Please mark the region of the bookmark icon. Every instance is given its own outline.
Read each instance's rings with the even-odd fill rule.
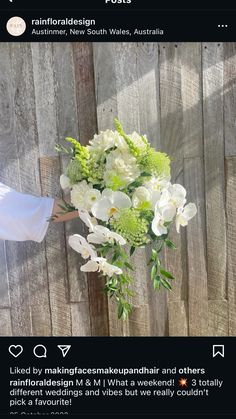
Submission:
[[[60,350],[61,350],[63,358],[65,358],[71,347],[71,345],[57,345]]]

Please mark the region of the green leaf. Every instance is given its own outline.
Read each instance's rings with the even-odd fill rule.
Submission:
[[[165,269],[160,269],[160,273],[166,277],[167,278],[171,279],[175,279],[175,278],[170,272],[163,270]]]
[[[124,309],[124,307],[121,301],[119,301],[118,308],[118,319],[121,319],[123,315]]]
[[[153,281],[157,273],[157,266],[155,265],[154,264],[151,270],[151,278]]]
[[[130,256],[132,256],[135,251],[136,248],[133,246],[131,246],[130,251]]]
[[[170,284],[166,279],[162,278],[160,280],[162,285],[167,289],[170,290],[172,290],[172,288]]]
[[[133,271],[134,271],[133,267],[131,266],[132,265],[127,262],[125,262],[124,265],[129,269]]]
[[[143,172],[139,175],[142,177],[150,177],[153,175],[151,173],[147,172]]]
[[[152,249],[152,253],[151,260],[155,261],[157,258],[157,251],[154,249]]]
[[[176,246],[171,240],[167,239],[166,238],[165,243],[167,246],[168,247],[175,250],[176,249],[178,248]]]
[[[153,286],[155,290],[159,290],[161,285],[161,280],[160,276],[156,276],[154,279],[153,284]]]

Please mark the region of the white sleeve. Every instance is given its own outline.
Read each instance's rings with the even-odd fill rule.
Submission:
[[[52,214],[54,199],[45,197],[36,197],[31,195],[20,193],[5,185],[0,182],[0,239],[6,240],[23,241],[30,240],[40,242],[44,239],[49,223],[47,220]]]

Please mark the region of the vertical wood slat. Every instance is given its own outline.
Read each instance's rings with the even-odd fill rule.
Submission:
[[[225,156],[231,156],[236,155],[236,141],[235,137],[236,125],[236,42],[226,42],[223,44],[224,54],[224,117],[224,126],[225,148]]]
[[[1,308],[0,311],[0,336],[12,336],[12,331],[11,318],[11,314],[10,309],[5,308]]]
[[[15,98],[16,88],[12,81],[13,77],[12,68],[12,51],[9,44],[0,44],[0,51],[1,55],[0,66],[1,90],[3,97],[1,97],[0,152],[4,159],[0,159],[0,171],[1,181],[13,187],[19,187],[20,182],[19,167],[19,162],[17,150],[17,144],[15,132]],[[25,243],[16,243],[6,242],[4,246],[3,263],[4,269],[2,273],[5,274],[7,268],[8,272],[10,298],[12,307],[11,317],[9,317],[10,312],[2,311],[1,320],[1,334],[5,335],[11,328],[11,319],[12,321],[12,333],[17,335],[26,334],[31,334],[31,329],[29,305],[26,307],[21,304],[24,302],[29,303],[28,283],[25,279],[26,275],[25,258],[26,260]],[[7,276],[1,282],[6,284]],[[26,289],[24,291],[24,286],[26,281]]]
[[[69,136],[75,138],[79,138],[79,129],[76,93],[75,70],[73,47],[72,43],[64,43],[63,46],[59,43],[53,43],[53,67],[54,71],[56,112],[59,143],[66,147],[65,138]],[[79,255],[68,245],[68,239],[71,234],[84,234],[82,224],[78,218],[69,222],[65,223],[66,247],[67,270],[68,280],[68,296],[71,308],[72,336],[81,335],[91,335],[90,318],[90,311],[88,299],[88,287],[86,274],[80,271],[80,267],[82,260]],[[69,160],[68,156],[61,154],[61,169],[64,174]]]
[[[203,159],[196,157],[194,158],[185,159],[184,164],[184,170],[185,184],[188,195],[188,200],[196,203],[198,212],[196,216],[189,223],[187,227],[187,248],[188,270],[188,283],[189,291],[188,295],[189,309],[189,335],[192,336],[208,335],[208,301],[207,282],[206,259],[205,215],[204,194],[204,178],[197,175],[203,172]]]
[[[183,116],[182,93],[183,89],[181,85],[182,78],[184,77],[182,67],[181,58],[184,44],[160,43],[160,95],[161,117],[161,150],[166,152],[172,157],[172,183],[183,183],[183,165],[184,145]],[[165,253],[165,265],[167,269],[173,273],[176,279],[173,283],[173,292],[167,296],[170,305],[172,301],[176,303],[169,309],[167,305],[166,310],[168,314],[168,322],[170,326],[170,333],[174,333],[175,328],[171,326],[177,321],[175,310],[173,312],[173,306],[177,312],[178,303],[179,301],[179,312],[181,309],[183,316],[187,315],[186,310],[182,310],[183,305],[182,301],[187,301],[187,286],[186,263],[186,245],[185,232],[181,230],[181,235],[178,235],[174,227],[171,232],[171,238],[178,248],[175,251],[167,249]],[[186,325],[188,322],[187,318],[182,317],[181,319],[184,335],[186,332]]]
[[[183,43],[181,46],[181,92],[183,112],[183,135],[184,157],[188,158],[193,157],[203,157],[204,152],[203,147],[203,126],[202,103],[202,63],[201,54],[202,48],[201,43],[197,42],[193,43]]]
[[[229,336],[236,336],[236,256],[236,222],[235,224],[236,216],[236,204],[235,206],[236,198],[236,157],[228,157],[226,160],[227,186],[226,188],[227,194],[226,200],[227,208],[227,244],[228,256],[227,260],[228,276],[228,304]]]
[[[203,45],[203,53],[202,57],[203,63],[203,101],[204,123],[204,149],[205,171],[206,209],[207,253],[208,285],[209,299],[224,299],[226,295],[226,232],[225,209],[224,150],[224,140],[223,129],[224,125],[223,116],[223,44],[211,43]]]
[[[71,335],[71,317],[69,301],[68,290],[65,252],[65,248],[64,225],[50,223],[45,241],[47,258],[47,267],[49,286],[49,293],[51,313],[52,333],[54,336],[63,335],[67,336]],[[55,179],[57,179],[60,172],[60,163],[58,157],[40,157],[40,170],[42,194],[51,196],[56,193],[58,193],[59,188],[56,184]]]
[[[18,335],[26,335],[30,334],[39,335],[49,335],[51,332],[50,313],[47,289],[47,276],[45,266],[45,259],[44,246],[26,242],[21,244],[13,243],[8,242],[7,245],[7,253],[11,249],[17,256],[15,260],[15,267],[16,273],[12,287],[11,297],[12,307],[12,318],[13,334]],[[19,180],[16,189],[35,194],[40,194],[40,187],[37,163],[38,151],[38,141],[36,125],[32,60],[30,44],[20,44],[15,45],[11,45],[11,67],[12,71],[11,78],[13,90],[14,104],[14,117],[15,135],[17,155],[19,167]],[[12,258],[7,254],[10,275],[12,270],[10,265]]]
[[[6,251],[5,242],[1,240],[0,241],[0,307],[4,308],[10,306],[9,283],[8,278],[8,271],[6,259]]]
[[[75,81],[78,111],[79,131],[79,137],[82,144],[87,144],[88,142],[94,135],[97,130],[96,105],[94,78],[93,50],[91,43],[75,43],[73,46],[75,69]],[[88,287],[88,293],[90,312],[91,335],[96,335],[105,336],[109,334],[108,313],[107,298],[103,292],[104,284],[104,280],[98,277],[98,275],[94,273],[90,273],[87,275]]]

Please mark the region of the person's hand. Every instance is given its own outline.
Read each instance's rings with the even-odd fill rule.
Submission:
[[[65,202],[70,203],[69,197],[67,197],[63,200],[59,198],[57,198],[55,199],[53,209],[51,218],[53,219],[53,222],[65,222],[74,219],[78,217],[78,211],[76,210],[63,214],[59,214],[62,212],[62,208],[61,207]]]

